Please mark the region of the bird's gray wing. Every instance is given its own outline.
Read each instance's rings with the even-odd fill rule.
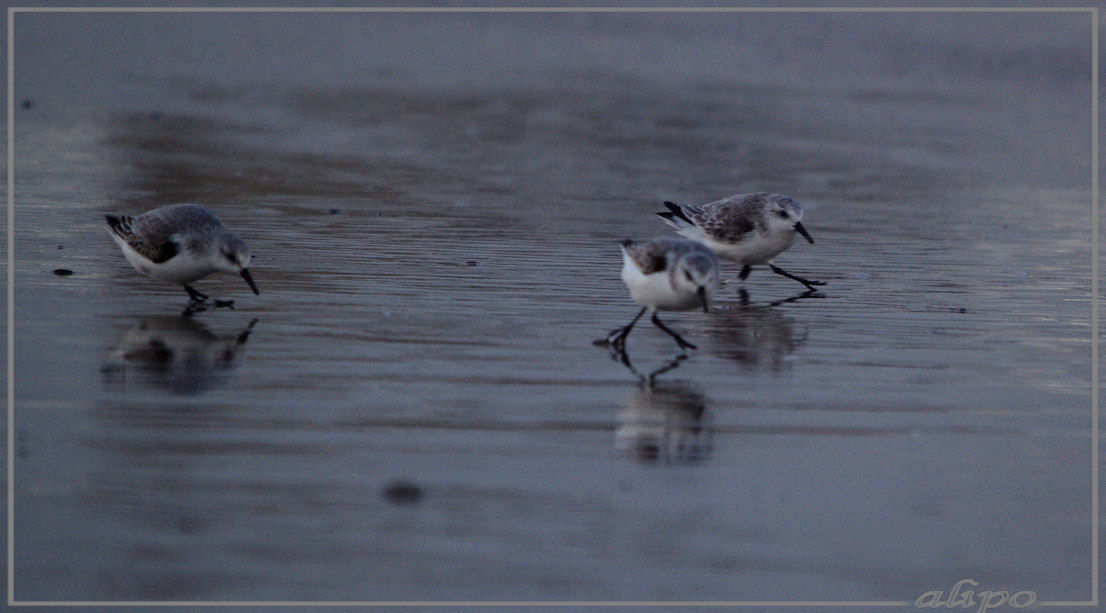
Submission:
[[[110,231],[121,239],[131,248],[144,257],[155,263],[162,263],[172,258],[180,251],[180,247],[174,239],[172,229],[158,217],[149,215],[131,216],[126,215],[120,216],[107,215],[106,218]]]
[[[760,194],[753,194],[740,199],[727,199],[699,207],[688,211],[695,223],[710,237],[718,241],[728,243],[737,243],[758,228],[757,206],[764,206],[758,199],[763,200]]]
[[[637,266],[643,274],[651,274],[663,271],[667,268],[667,250],[659,247],[657,243],[651,242],[633,242],[625,246],[626,253]]]

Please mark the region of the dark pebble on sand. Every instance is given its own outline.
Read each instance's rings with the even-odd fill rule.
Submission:
[[[383,491],[383,495],[386,500],[394,504],[414,504],[420,501],[422,497],[422,490],[416,485],[407,481],[394,481],[385,487]]]
[[[28,110],[32,108],[34,104],[31,99],[23,99],[20,104],[21,108]]]
[[[53,269],[53,273],[58,276],[69,276],[74,274],[72,270],[61,268]]]
[[[470,260],[466,262],[466,265],[472,267],[477,266],[480,264],[475,260]]]
[[[328,214],[332,215],[336,215],[341,213],[341,210],[336,208],[332,208],[328,210]]]

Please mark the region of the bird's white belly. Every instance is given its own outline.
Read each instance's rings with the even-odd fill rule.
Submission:
[[[639,304],[659,310],[688,310],[702,303],[696,294],[688,292],[678,292],[673,288],[667,272],[661,272],[645,275],[631,262],[626,258],[622,271],[622,279],[627,286],[633,300]]]
[[[154,279],[177,284],[187,284],[198,280],[214,272],[214,268],[202,265],[201,261],[187,256],[183,253],[177,255],[162,263],[154,263],[132,249],[128,245],[122,244],[123,251],[126,258],[138,272]]]
[[[757,234],[752,236],[746,236],[743,240],[736,243],[723,243],[704,236],[694,237],[714,251],[719,256],[736,262],[742,265],[756,265],[768,263],[775,257],[793,245],[796,239],[796,233],[791,232],[774,235]]]

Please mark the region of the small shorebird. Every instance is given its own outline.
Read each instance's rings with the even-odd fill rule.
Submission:
[[[139,215],[106,215],[107,229],[122,250],[126,258],[138,272],[155,279],[183,285],[191,300],[185,314],[205,310],[208,296],[194,289],[190,284],[216,271],[241,275],[256,295],[259,291],[248,270],[252,252],[240,237],[226,228],[215,215],[203,206],[191,204],[179,204],[161,207]],[[214,300],[214,307],[232,307],[233,301]]]
[[[802,224],[803,213],[799,204],[787,196],[760,192],[735,195],[702,206],[680,205],[670,202],[663,203],[670,210],[656,214],[681,235],[704,244],[723,258],[735,261],[743,266],[738,279],[746,280],[754,265],[767,264],[773,272],[802,283],[810,292],[825,282],[812,281],[787,272],[772,263],[772,259],[792,246],[799,234],[811,243],[815,242]]]
[[[621,278],[628,288],[632,298],[643,307],[628,325],[611,331],[605,339],[601,339],[597,344],[607,344],[624,354],[625,340],[634,325],[647,311],[652,310],[651,322],[673,338],[681,349],[696,349],[695,345],[688,342],[661,322],[656,314],[658,310],[682,311],[700,307],[706,312],[718,284],[718,261],[715,254],[698,242],[674,238],[659,238],[648,241],[640,242],[625,240],[620,242],[623,259]]]

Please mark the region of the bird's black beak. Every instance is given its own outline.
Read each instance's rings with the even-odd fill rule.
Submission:
[[[259,295],[259,291],[248,270],[249,269],[242,269],[240,274],[248,284],[254,293],[255,295]]]
[[[794,226],[795,231],[802,235],[810,244],[815,243],[801,222],[797,222]]]
[[[697,294],[699,297],[702,304],[704,314],[709,312],[707,295],[706,294],[706,287],[700,286],[697,290]]]

